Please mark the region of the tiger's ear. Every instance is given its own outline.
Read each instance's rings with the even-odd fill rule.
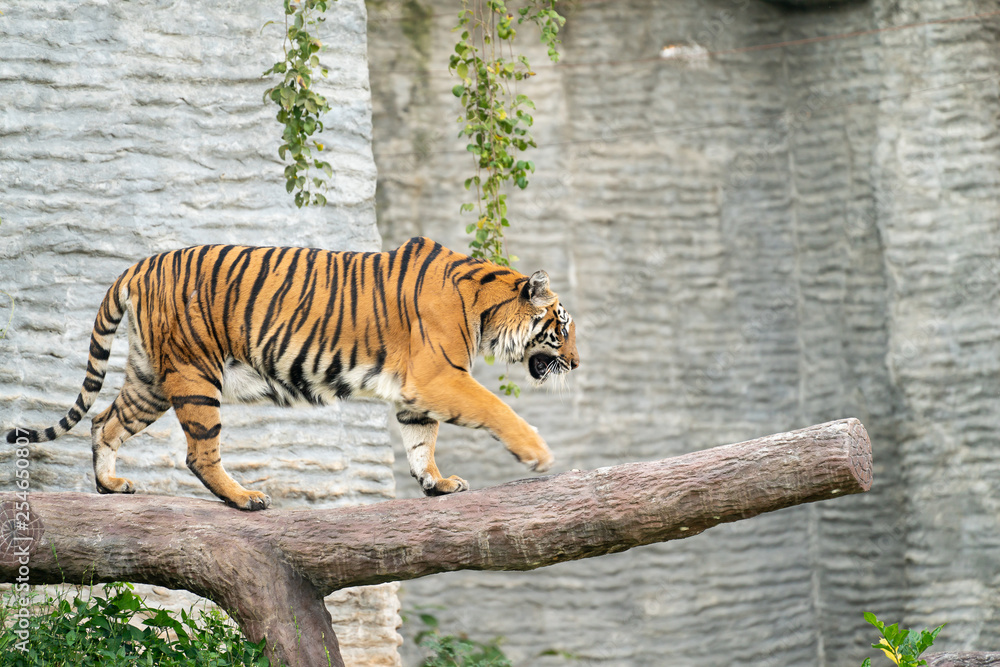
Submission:
[[[539,270],[532,274],[528,280],[524,285],[521,292],[522,299],[529,301],[534,307],[545,308],[552,304],[556,298],[549,288],[549,277],[545,271]]]

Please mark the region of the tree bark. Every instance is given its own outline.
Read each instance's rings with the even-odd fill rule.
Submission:
[[[922,656],[922,658],[927,660],[928,667],[1000,667],[1000,653],[992,652],[950,652],[948,653],[939,653]]]
[[[523,480],[474,492],[337,509],[304,509],[243,512],[216,502],[187,498],[59,493],[30,493],[30,521],[21,527],[10,519],[19,500],[14,493],[0,493],[0,582],[15,582],[21,567],[16,551],[29,541],[32,548],[27,566],[31,583],[98,583],[122,580],[188,590],[215,601],[232,615],[252,641],[267,636],[270,654],[283,664],[311,666],[343,663],[322,597],[340,588],[414,578],[458,569],[527,570],[565,561],[622,551],[640,545],[693,536],[713,526],[796,505],[867,491],[872,483],[871,447],[866,431],[857,419],[848,419],[666,459]]]

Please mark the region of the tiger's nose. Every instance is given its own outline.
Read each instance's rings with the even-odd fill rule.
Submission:
[[[575,369],[580,365],[579,358],[574,357],[570,361],[570,366],[571,370]]]

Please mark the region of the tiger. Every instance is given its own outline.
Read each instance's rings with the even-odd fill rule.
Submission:
[[[529,469],[545,473],[555,458],[539,433],[502,400],[472,377],[473,361],[482,355],[510,364],[523,364],[534,385],[579,367],[574,321],[552,290],[544,270],[526,276],[513,269],[455,252],[429,239],[418,236],[389,252],[331,251],[313,248],[204,245],[170,251],[143,259],[123,272],[108,290],[98,310],[91,336],[86,376],[75,403],[57,424],[40,431],[16,427],[7,434],[7,443],[51,442],[73,428],[93,406],[105,379],[114,335],[127,312],[128,352],[123,386],[111,405],[92,420],[93,465],[98,493],[136,493],[136,484],[115,474],[118,447],[173,408],[187,440],[186,465],[210,492],[230,506],[244,510],[265,510],[272,502],[266,493],[244,488],[223,469],[220,450],[221,404],[323,405],[338,399],[373,397],[393,404],[411,474],[428,497],[469,490],[469,483],[456,475],[442,477],[434,458],[440,421],[489,432]]]

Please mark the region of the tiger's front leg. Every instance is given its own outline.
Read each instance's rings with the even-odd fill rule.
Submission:
[[[439,422],[424,414],[408,410],[405,405],[397,404],[396,418],[399,424],[411,474],[420,484],[425,495],[430,496],[441,495],[468,490],[469,486],[464,479],[453,475],[448,478],[444,478],[437,467],[434,458],[434,453],[439,426]]]
[[[406,405],[409,412],[433,422],[435,417],[466,427],[488,429],[521,462],[537,472],[546,472],[555,460],[547,445],[534,428],[512,410],[508,405],[479,383],[466,371],[450,368],[445,371],[440,371],[427,383],[409,384],[403,394],[409,398]],[[433,431],[436,437],[437,425],[434,421]]]

